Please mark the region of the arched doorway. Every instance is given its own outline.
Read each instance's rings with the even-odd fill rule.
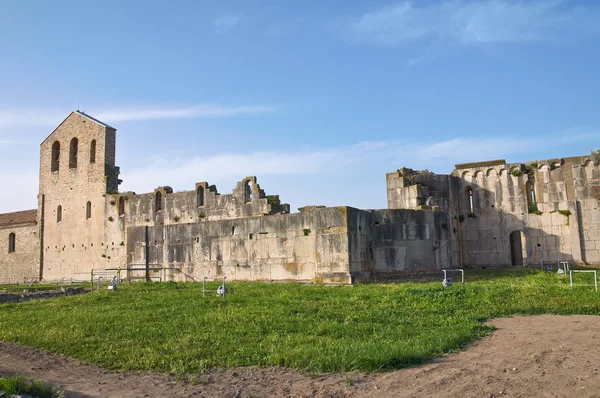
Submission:
[[[526,250],[527,246],[526,241],[526,237],[523,231],[518,230],[514,231],[510,234],[511,262],[512,266],[522,266],[527,264],[527,252]]]

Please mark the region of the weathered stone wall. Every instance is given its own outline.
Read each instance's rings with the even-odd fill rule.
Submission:
[[[425,210],[373,210],[367,211],[350,208],[348,227],[350,255],[350,271],[357,280],[367,278],[369,273],[392,273],[402,271],[429,270],[445,268],[452,262],[448,236],[447,214],[439,211]]]
[[[204,277],[226,276],[230,280],[297,280],[344,283],[350,283],[348,251],[347,207],[315,209],[295,214],[260,216],[232,219],[133,227],[128,229],[127,246],[130,250],[129,263],[132,267],[144,266],[147,258],[150,267],[163,266],[176,269],[167,270],[167,280],[200,280]]]
[[[598,264],[600,253],[596,245],[600,224],[598,208],[600,193],[600,156],[578,157],[529,162],[525,164],[506,164],[503,160],[457,165],[451,176],[436,175],[404,169],[387,175],[388,187],[388,207],[393,208],[420,208],[431,195],[434,199],[433,203],[448,213],[452,231],[450,236],[451,258],[457,258],[460,265],[519,265],[523,263],[535,264],[569,260],[579,263]]]
[[[17,225],[0,227],[0,283],[8,283],[23,282],[26,280],[35,280],[39,279],[39,256],[40,250],[39,245],[38,226],[34,223],[26,225]],[[14,252],[9,252],[9,234],[15,233],[15,248]]]

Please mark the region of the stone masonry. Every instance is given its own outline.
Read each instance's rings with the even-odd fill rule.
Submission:
[[[175,192],[166,185],[147,193],[119,192],[119,168],[115,166],[116,146],[116,129],[81,112],[75,110],[40,144],[40,168],[38,209],[0,215],[0,252],[0,283],[35,279],[54,280],[87,280],[92,270],[123,269],[129,276],[149,280],[200,280],[204,277],[226,277],[230,280],[282,280],[324,283],[350,283],[374,277],[454,267],[534,264],[568,260],[580,264],[600,264],[600,156],[587,156],[508,165],[504,160],[457,165],[450,175],[442,175],[403,168],[387,175],[388,209],[366,210],[344,207],[308,206],[290,215],[290,205],[281,202],[278,195],[267,195],[253,175],[240,180],[231,193],[223,194],[207,182],[197,182],[189,191]]]

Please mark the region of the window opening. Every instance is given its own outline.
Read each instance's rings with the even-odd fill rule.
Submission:
[[[69,168],[76,168],[77,166],[78,152],[78,140],[77,138],[73,138],[70,143],[69,162]]]
[[[156,192],[155,199],[155,212],[162,210],[162,196],[161,192]]]
[[[245,182],[244,190],[245,198],[245,202],[247,203],[252,201],[252,192],[249,180]]]
[[[204,187],[200,186],[197,189],[197,207],[200,207],[204,206],[204,200],[205,192]]]
[[[96,155],[96,140],[92,140],[91,142],[90,149],[90,163],[95,163]]]
[[[10,233],[9,236],[8,248],[8,252],[11,253],[15,252],[15,245],[16,237],[15,233]]]
[[[470,213],[473,213],[474,211],[473,195],[473,191],[471,187],[467,187],[466,190],[466,191],[468,202],[467,202]]]
[[[56,142],[54,142],[52,146],[51,161],[51,170],[52,172],[59,171],[60,155],[60,144],[57,140]]]

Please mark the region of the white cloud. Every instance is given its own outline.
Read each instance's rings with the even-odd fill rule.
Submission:
[[[204,181],[217,185],[220,193],[231,193],[236,182],[247,176],[256,175],[262,188],[269,194],[280,194],[282,200],[290,203],[293,209],[307,204],[348,205],[363,208],[382,208],[386,207],[385,173],[404,166],[416,169],[426,168],[442,173],[450,173],[456,163],[527,156],[526,160],[534,159],[535,153],[530,152],[564,147],[565,143],[576,141],[589,142],[597,137],[598,133],[574,134],[568,136],[557,134],[552,136],[532,137],[527,140],[503,139],[456,138],[443,141],[430,140],[419,144],[405,144],[398,142],[366,141],[351,145],[324,149],[282,150],[216,154],[211,156],[173,159],[159,158],[147,162],[146,166],[138,166],[143,162],[133,156],[137,168],[123,167],[121,178],[125,181],[119,190],[131,190],[139,193],[150,192],[160,185],[168,185],[177,190],[193,190],[195,182]],[[0,173],[0,185],[10,187],[0,199],[0,213],[37,207],[38,171],[33,169],[26,170],[5,170]],[[127,159],[127,148],[123,148],[124,155]]]
[[[478,1],[456,0],[445,0],[425,5],[421,2],[405,1],[364,14],[351,25],[353,32],[362,40],[388,46],[399,45],[419,40],[432,41],[453,41],[465,44],[511,43],[526,43],[570,39],[600,32],[597,21],[600,16],[600,7],[595,5],[581,6],[570,6],[563,0],[538,1],[486,0]]]
[[[11,189],[5,189],[2,196],[0,196],[0,213],[32,209],[37,208],[38,182],[38,170],[34,169],[17,170],[3,169],[0,173],[0,185]]]
[[[225,117],[233,116],[254,115],[275,111],[276,107],[266,106],[251,106],[229,107],[214,105],[198,105],[198,106],[175,108],[162,108],[138,109],[134,108],[122,110],[117,110],[101,111],[93,115],[101,121],[112,122],[142,120],[169,119],[192,118]]]
[[[217,34],[222,34],[230,30],[238,24],[242,18],[240,15],[227,14],[229,15],[223,15],[218,17],[214,20],[213,25],[214,29]]]
[[[181,107],[124,107],[117,109],[99,109],[88,112],[91,116],[108,123],[127,121],[169,119],[197,118],[249,116],[272,112],[278,108],[271,106],[225,106],[213,104],[202,104],[193,106]],[[56,126],[68,115],[69,111],[61,110],[46,110],[42,111],[22,110],[0,110],[0,127],[13,126]]]
[[[259,183],[265,179],[278,181],[278,186],[262,186],[269,194],[273,188],[286,200],[291,201],[296,197],[307,202],[293,204],[296,206],[318,203],[330,205],[341,204],[358,206],[377,207],[374,203],[384,206],[385,194],[385,173],[403,167],[436,169],[448,174],[456,163],[502,158],[527,151],[533,147],[540,148],[540,144],[530,145],[527,140],[519,141],[519,145],[508,139],[477,139],[457,138],[444,141],[432,141],[417,145],[394,142],[363,142],[350,146],[343,146],[320,150],[301,150],[219,154],[188,159],[155,159],[143,167],[130,170],[123,168],[123,189],[139,193],[150,192],[158,186],[167,185],[176,190],[193,190],[195,182],[206,181],[217,186],[220,193],[230,193],[237,181],[251,175],[259,176]],[[331,187],[340,185],[349,191],[332,191]],[[561,145],[560,141],[546,140],[551,145]]]

